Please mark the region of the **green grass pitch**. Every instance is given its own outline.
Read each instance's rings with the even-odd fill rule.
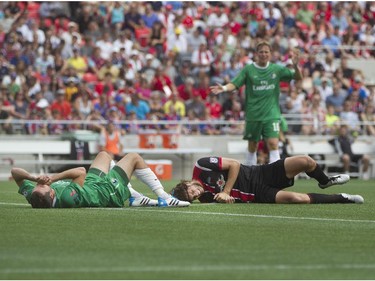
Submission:
[[[323,191],[318,188],[315,180],[296,180],[294,191],[334,193],[342,192],[360,194],[365,198],[365,204],[319,205],[234,204],[194,204],[187,208],[168,208],[78,209],[56,209],[42,210],[32,209],[18,193],[15,183],[0,182],[0,279],[282,279],[375,279],[375,181],[352,180],[344,186],[335,186]],[[136,181],[132,184],[142,192],[153,197],[146,187]],[[165,186],[168,191],[177,181],[166,181]]]

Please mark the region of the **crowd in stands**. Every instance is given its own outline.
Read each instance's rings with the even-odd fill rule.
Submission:
[[[252,2],[219,2],[215,1],[179,2],[166,1],[160,2],[93,2],[89,1],[77,2],[0,2],[0,116],[2,133],[45,134],[53,135],[85,128],[100,131],[100,126],[75,123],[68,124],[41,122],[11,123],[15,120],[71,120],[112,121],[124,132],[136,134],[141,127],[135,123],[121,121],[142,120],[193,120],[205,121],[216,120],[239,121],[244,119],[244,89],[216,96],[209,93],[209,85],[228,83],[247,64],[255,61],[255,46],[261,40],[269,41],[274,49],[272,62],[285,65],[290,64],[289,56],[293,48],[299,48],[302,53],[300,64],[305,78],[299,83],[281,83],[280,105],[283,113],[290,117],[290,130],[296,134],[335,134],[338,122],[347,122],[353,134],[375,135],[374,120],[375,88],[365,84],[364,72],[348,67],[348,60],[358,58],[375,59],[375,2]],[[208,124],[185,124],[182,129],[183,134],[243,134],[241,125],[212,125]],[[147,128],[170,129],[169,125],[147,125]],[[369,121],[369,125],[362,125],[361,121]]]

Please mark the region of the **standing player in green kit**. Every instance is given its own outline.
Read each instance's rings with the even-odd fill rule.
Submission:
[[[19,187],[19,193],[24,195],[33,208],[71,208],[94,207],[123,207],[126,200],[129,199],[130,205],[135,207],[146,206],[173,207],[180,207],[189,206],[191,203],[178,200],[169,194],[165,192],[163,187],[159,180],[140,155],[136,153],[130,153],[125,156],[110,170],[110,166],[112,159],[110,155],[106,152],[102,151],[95,158],[87,174],[83,167],[71,169],[50,176],[46,175],[33,176],[28,172],[20,168],[12,168],[11,174]],[[129,180],[133,173],[144,183],[158,196],[158,200],[153,200],[135,191],[129,184]]]
[[[246,85],[245,93],[246,93],[245,103],[246,117],[246,125],[243,139],[248,140],[248,150],[245,163],[247,165],[255,165],[257,162],[257,151],[258,143],[261,138],[265,139],[269,150],[269,155],[270,163],[277,161],[280,157],[278,148],[279,134],[279,125],[281,117],[279,102],[280,89],[279,86],[280,81],[285,81],[289,82],[293,79],[298,80],[302,80],[302,75],[298,66],[299,58],[299,50],[295,49],[292,56],[293,69],[271,63],[271,46],[266,42],[262,41],[256,45],[256,62],[245,66],[235,78],[229,83],[225,85],[217,85],[209,87],[212,93],[217,94],[224,92],[232,91]]]

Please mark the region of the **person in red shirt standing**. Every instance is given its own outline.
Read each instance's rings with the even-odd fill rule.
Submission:
[[[69,102],[65,100],[65,93],[63,89],[59,89],[57,92],[57,94],[56,101],[52,103],[51,108],[50,108],[52,113],[55,110],[59,111],[61,116],[62,121],[63,120],[67,120],[70,119],[71,116],[72,106]]]

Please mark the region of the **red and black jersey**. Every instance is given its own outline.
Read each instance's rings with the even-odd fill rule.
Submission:
[[[195,165],[192,179],[198,181],[202,184],[205,191],[203,195],[199,197],[199,201],[204,202],[213,202],[213,197],[216,193],[220,193],[224,188],[228,178],[228,170],[223,170],[222,165],[222,157],[205,157],[198,160]],[[251,167],[246,167],[241,165],[239,174],[231,192],[231,196],[236,199],[236,202],[245,202],[245,203],[254,201],[254,194],[249,192],[249,186],[250,182],[247,182],[245,170]]]

